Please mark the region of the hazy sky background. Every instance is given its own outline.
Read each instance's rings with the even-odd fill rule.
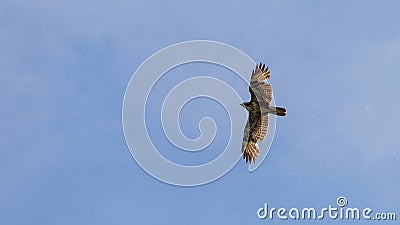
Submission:
[[[16,1],[2,0],[0,4],[0,96],[2,106],[0,113],[0,224],[276,224],[284,221],[262,221],[257,218],[256,211],[267,202],[273,207],[326,207],[334,204],[339,195],[346,196],[351,207],[369,207],[378,212],[396,212],[400,217],[400,158],[398,130],[400,123],[399,85],[400,39],[398,1],[254,1],[240,3],[229,1],[181,1],[115,1],[111,2],[85,1]],[[288,108],[288,117],[278,119],[276,133],[272,148],[266,160],[254,173],[249,174],[242,160],[224,177],[210,184],[191,188],[176,187],[162,183],[145,173],[133,160],[125,143],[121,121],[121,110],[125,89],[133,72],[147,57],[168,45],[194,39],[209,39],[223,42],[241,49],[256,61],[264,62],[270,66],[276,103]],[[183,128],[189,136],[196,134],[198,124],[192,123]],[[359,224],[359,221],[333,221],[326,218],[325,224]],[[216,109],[215,116],[225,122],[222,111]],[[294,224],[312,224],[316,221],[289,221]],[[164,142],[159,144],[168,150],[170,143]],[[187,114],[199,110],[188,107]],[[212,158],[218,155],[213,152],[206,157]]]

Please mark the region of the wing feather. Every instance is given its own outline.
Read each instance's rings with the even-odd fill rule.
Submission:
[[[256,69],[252,71],[252,75],[250,83],[249,90],[251,94],[251,101],[255,101],[259,102],[260,105],[268,105],[271,103],[272,99],[272,86],[268,83],[265,82],[270,78],[270,73],[269,68],[264,66],[266,65],[260,63],[260,64],[256,66]],[[257,99],[256,95],[257,96],[261,98],[262,99]]]
[[[261,117],[260,114],[249,113],[249,118],[245,126],[243,139],[242,146],[242,151],[244,155],[244,159],[246,159],[246,163],[249,162],[254,162],[258,156],[260,151],[258,146],[256,142],[258,141],[260,142],[264,140],[268,130],[268,115]]]
[[[252,82],[264,82],[266,80],[270,79],[270,72],[268,67],[265,67],[265,64],[262,65],[260,62],[260,65],[256,65],[256,69],[252,71],[251,83]]]
[[[258,142],[262,142],[265,138],[268,131],[268,115],[266,115],[261,117],[261,123],[259,127],[258,128],[257,132],[260,133],[260,134],[257,140]]]
[[[260,152],[260,150],[256,142],[252,141],[250,141],[247,145],[243,153],[243,158],[245,159],[246,163],[250,163],[255,162]]]
[[[257,132],[257,131],[261,125],[261,121],[259,115],[249,112],[248,120],[245,127],[244,132],[243,140],[242,145],[242,151],[244,151],[247,145],[250,141],[251,140],[255,140],[259,139],[259,135]]]
[[[250,127],[249,120],[248,120],[245,127],[244,132],[244,134],[242,144],[242,152],[244,152],[250,140],[249,139],[250,131]]]
[[[264,95],[266,101],[269,105],[272,101],[272,97],[273,93],[271,84],[267,83],[263,83],[265,84],[261,84],[260,86]]]

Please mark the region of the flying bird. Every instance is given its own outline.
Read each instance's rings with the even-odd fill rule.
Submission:
[[[246,102],[239,104],[242,106],[249,112],[247,123],[244,130],[244,135],[242,145],[243,158],[245,159],[246,163],[250,163],[255,162],[260,152],[257,142],[261,142],[264,140],[268,130],[268,114],[272,114],[280,116],[286,116],[286,108],[271,106],[272,96],[272,86],[268,83],[264,82],[270,78],[270,71],[265,65],[260,63],[252,72],[249,89],[251,96],[250,102]]]

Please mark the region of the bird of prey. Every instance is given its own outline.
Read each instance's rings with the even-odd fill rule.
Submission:
[[[257,142],[262,142],[267,134],[268,124],[268,114],[272,114],[280,116],[286,116],[286,109],[284,108],[272,106],[270,104],[272,100],[272,86],[268,83],[264,82],[270,78],[270,71],[265,65],[260,63],[252,72],[249,89],[251,96],[250,102],[246,102],[239,104],[242,106],[249,112],[247,123],[244,130],[244,135],[242,145],[243,158],[245,159],[246,163],[250,163],[255,162],[260,152]]]

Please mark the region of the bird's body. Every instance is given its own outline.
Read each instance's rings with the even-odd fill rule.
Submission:
[[[268,124],[268,114],[272,114],[280,116],[286,116],[286,109],[280,107],[270,106],[272,99],[272,86],[268,83],[264,82],[270,78],[270,72],[266,66],[261,64],[256,65],[256,69],[252,71],[252,75],[249,88],[251,98],[250,102],[245,102],[241,104],[249,113],[248,120],[245,128],[242,146],[243,158],[250,163],[256,160],[260,152],[257,142],[262,142],[267,134]]]

